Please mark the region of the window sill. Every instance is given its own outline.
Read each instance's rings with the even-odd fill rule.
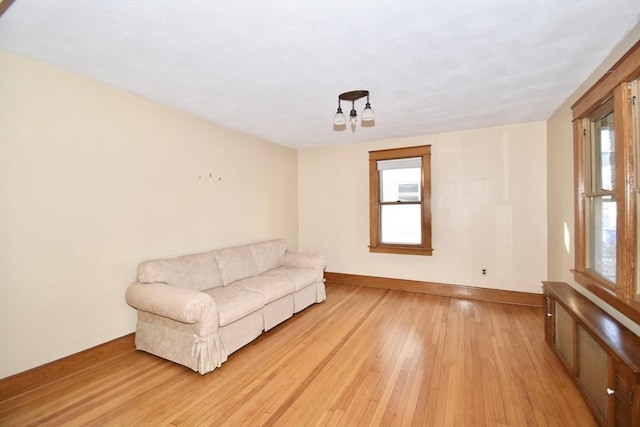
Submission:
[[[586,272],[580,272],[576,270],[571,270],[574,276],[575,282],[595,295],[602,300],[627,317],[635,322],[640,324],[640,303],[632,299],[623,299],[616,295],[615,290],[605,284],[606,282]]]
[[[406,246],[398,245],[379,245],[377,246],[369,246],[369,251],[375,253],[380,253],[403,254],[412,255],[431,256],[434,249],[428,248],[430,249],[419,247]]]

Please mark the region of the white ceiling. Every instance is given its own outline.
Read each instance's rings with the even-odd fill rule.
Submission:
[[[0,48],[30,57],[187,112],[223,126],[291,147],[325,146],[547,119],[640,20],[639,0],[529,0],[335,1],[91,0],[17,0],[0,19]],[[338,132],[331,127],[339,93],[359,89],[368,89],[376,116],[375,127]],[[364,107],[363,99],[355,103],[359,115]],[[348,102],[342,105],[348,115]]]

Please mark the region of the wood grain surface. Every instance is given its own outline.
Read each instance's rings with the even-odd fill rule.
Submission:
[[[328,283],[326,302],[308,308],[230,356],[224,366],[204,376],[157,357],[130,349],[115,353],[107,360],[35,389],[0,402],[0,426],[59,425],[296,426],[300,425],[383,426],[423,425],[434,426],[593,426],[597,425],[580,394],[544,340],[544,309],[540,308],[461,299],[410,292]]]

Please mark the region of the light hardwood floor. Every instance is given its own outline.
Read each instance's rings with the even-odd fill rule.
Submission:
[[[203,425],[258,426],[338,425],[342,426],[397,425],[464,426],[596,426],[595,422],[578,391],[544,341],[543,308],[473,301],[408,292],[344,285],[327,285],[327,301],[308,308],[232,355],[222,367],[204,376],[177,365],[132,349],[96,366],[0,403],[0,426],[49,425],[164,425],[197,426]]]

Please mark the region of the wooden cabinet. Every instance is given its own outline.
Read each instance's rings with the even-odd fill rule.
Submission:
[[[584,296],[565,283],[559,282],[543,282],[546,312],[545,323],[545,338],[548,345],[552,348],[576,383],[600,425],[605,426],[640,426],[640,338]]]
[[[608,389],[609,394],[613,391],[614,404],[610,406],[613,412],[609,414],[610,419],[615,420],[613,425],[618,426],[636,426],[640,425],[640,405],[638,401],[640,394],[633,372],[623,363],[615,361],[611,375],[613,378],[612,388]],[[635,424],[631,422],[635,419]]]

